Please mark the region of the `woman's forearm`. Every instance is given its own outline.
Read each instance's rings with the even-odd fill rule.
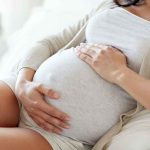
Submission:
[[[144,106],[145,108],[150,109],[150,80],[146,79],[130,69],[126,67],[125,69],[124,67],[124,71],[123,69],[120,74],[117,76],[116,83],[118,85],[126,91],[136,100]]]

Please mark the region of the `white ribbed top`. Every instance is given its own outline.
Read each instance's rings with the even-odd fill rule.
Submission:
[[[37,71],[34,77],[33,81],[43,83],[59,92],[60,92],[61,96],[60,100],[51,100],[50,98],[46,97],[47,102],[53,105],[69,114],[72,118],[70,122],[72,128],[64,130],[63,135],[89,144],[94,145],[96,141],[114,125],[119,121],[120,114],[126,112],[136,106],[136,102],[123,90],[119,87],[104,80],[97,74],[84,62],[78,58],[74,52],[74,48],[59,52],[48,59],[43,63]],[[86,30],[86,34],[87,42],[109,44],[118,47],[128,56],[129,64],[134,70],[138,71],[145,53],[149,49],[150,41],[150,23],[143,19],[132,14],[121,8],[117,8],[107,10],[97,14],[90,20]],[[25,123],[29,125],[39,127],[28,117],[24,110],[21,115]],[[51,135],[48,132],[47,135]]]

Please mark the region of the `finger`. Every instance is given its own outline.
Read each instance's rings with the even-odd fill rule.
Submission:
[[[110,46],[107,48],[116,52],[120,52],[123,53],[123,51],[113,46]]]
[[[95,51],[95,49],[90,48],[92,49],[88,48],[90,49],[84,48],[80,48],[77,50],[80,50],[76,53],[79,54],[81,52],[86,54],[90,56],[91,57],[96,57],[94,56],[98,53]]]
[[[83,52],[87,50],[85,49],[89,49],[91,46],[86,44],[85,43],[83,47],[83,45],[79,46],[76,47],[76,51],[82,51]]]
[[[121,50],[115,47],[111,47],[112,50],[116,52],[120,55],[120,54],[124,57],[125,57],[127,63],[128,65],[128,59],[124,52]]]
[[[46,102],[42,100],[41,102],[37,104],[38,106],[37,107],[42,111],[50,115],[63,121],[69,121],[70,120],[70,116],[64,112],[61,111],[55,107],[51,105],[46,103]]]
[[[83,48],[87,48],[88,49],[92,47],[93,47],[94,44],[92,43],[81,43],[79,47],[78,45],[77,48],[82,49]]]
[[[38,110],[34,112],[34,116],[35,115],[39,117],[48,123],[56,127],[61,127],[66,129],[70,128],[70,127],[69,123],[65,122],[62,121],[56,118],[51,116],[51,115],[46,114],[46,113],[39,110]]]
[[[80,43],[79,47],[81,48],[86,46],[88,44],[86,43]]]
[[[127,59],[126,55],[119,49],[115,48],[110,46],[109,48],[108,46],[108,53],[112,55],[115,55],[112,53],[115,53],[121,55]],[[109,55],[108,54],[108,56],[109,56]]]
[[[80,43],[80,45],[81,47],[87,44],[85,43]]]
[[[110,46],[106,45],[99,44],[96,46],[103,50],[105,50]]]
[[[80,43],[80,47],[90,46],[94,45],[94,43]]]
[[[87,54],[89,57],[94,58],[97,56],[97,53],[95,49],[93,48],[89,49],[88,49],[83,52],[83,54]]]
[[[89,55],[82,53],[81,53],[78,55],[80,59],[84,61],[91,66],[92,66],[92,59]]]
[[[109,47],[108,45],[101,44],[89,43],[81,43],[79,47],[78,45],[77,47],[82,48],[95,48],[95,49],[99,48],[105,50]],[[111,47],[112,46],[110,46],[110,47]]]
[[[55,107],[49,104],[44,100],[46,99],[43,99],[43,96],[39,94],[38,98],[36,98],[36,101],[32,100],[29,100],[33,102],[29,105],[31,105],[30,107],[31,113],[33,113],[32,111],[39,109],[40,110],[50,115],[59,119],[63,121],[68,121],[70,120],[70,116],[64,112],[61,111]]]
[[[58,127],[54,126],[51,124],[50,124],[41,118],[37,116],[30,116],[37,124],[38,125],[45,130],[53,132],[59,134],[62,132],[62,129]]]
[[[91,50],[92,51],[98,53],[99,53],[104,46],[102,47],[103,46],[99,46],[99,44],[95,44],[91,43],[90,44],[88,43],[84,44],[86,43],[82,44],[85,46],[77,46],[76,49],[77,54],[79,51],[87,53],[87,51]],[[106,47],[106,46],[105,45],[105,47]]]
[[[93,48],[94,49],[89,49],[86,51],[86,55],[87,54],[94,58],[97,54],[96,50]]]
[[[78,54],[79,50],[80,52],[82,48],[81,46],[77,46],[75,49],[75,50]]]
[[[51,98],[58,99],[59,98],[59,94],[52,89],[47,87],[42,84],[38,84],[36,89],[41,93],[44,95],[45,95]]]

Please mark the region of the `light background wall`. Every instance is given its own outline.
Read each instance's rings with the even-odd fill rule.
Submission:
[[[0,77],[3,76],[13,69],[13,67],[17,60],[21,58],[37,41],[41,40],[45,37],[60,31],[67,26],[73,24],[86,13],[87,13],[94,7],[99,4],[103,0],[0,0],[0,12],[2,16],[3,35],[3,39],[0,38]]]
[[[98,4],[101,0],[0,0],[0,11],[2,14],[2,23],[4,31],[6,35],[10,35],[11,34],[18,29],[26,22],[29,17],[31,13],[33,8],[42,4],[43,3],[44,3],[44,7],[49,10],[57,11],[70,12],[79,12],[83,13],[86,12],[92,7]]]
[[[37,6],[37,5],[41,4],[42,0],[0,0],[0,11],[2,15],[2,25],[4,29],[4,32],[9,35],[10,34],[12,33],[22,26],[28,18],[29,17],[33,7]]]

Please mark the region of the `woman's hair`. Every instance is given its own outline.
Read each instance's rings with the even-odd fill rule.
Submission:
[[[133,5],[141,5],[146,1],[144,0],[113,0],[118,6],[127,7]]]

